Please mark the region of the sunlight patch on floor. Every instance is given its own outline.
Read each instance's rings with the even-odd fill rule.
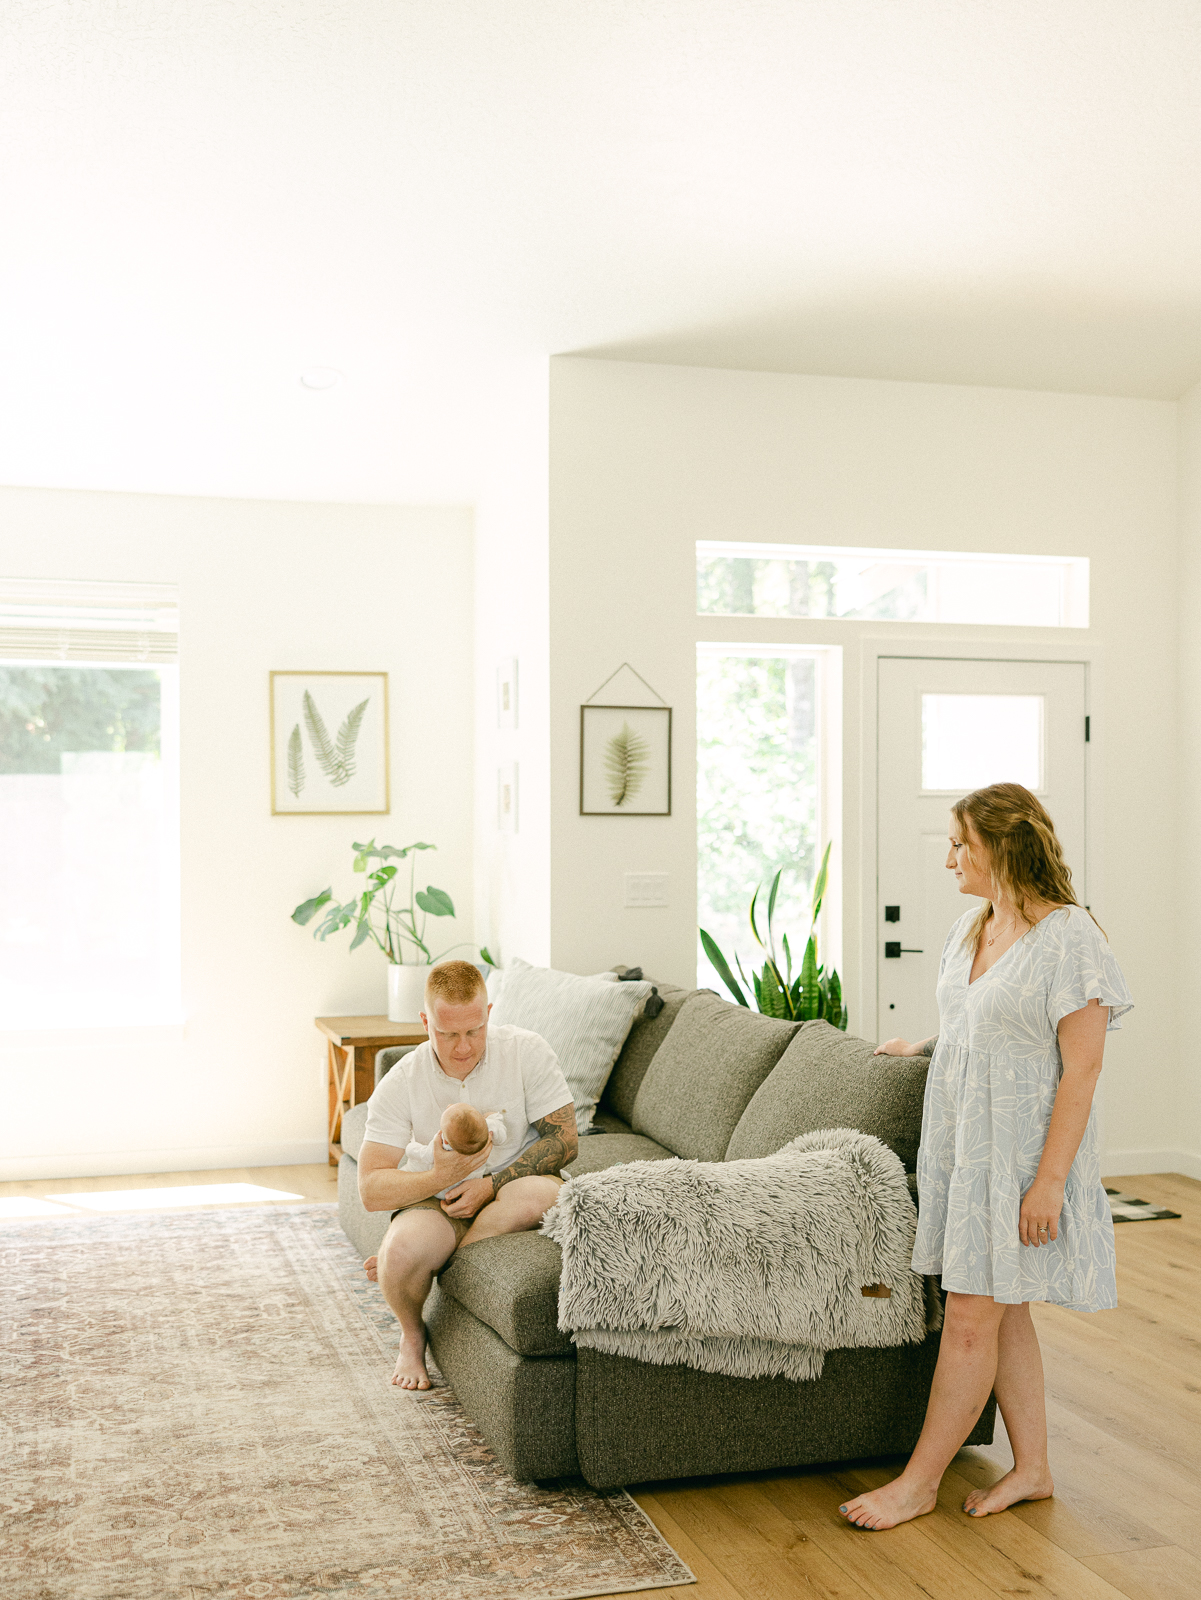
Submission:
[[[256,1203],[303,1200],[302,1195],[249,1183],[143,1187],[136,1189],[62,1193],[45,1197],[58,1205],[90,1211],[116,1211],[246,1203]]]
[[[39,1198],[23,1196],[0,1197],[0,1219],[42,1216],[56,1216],[61,1217],[67,1214],[67,1210],[63,1206]]]

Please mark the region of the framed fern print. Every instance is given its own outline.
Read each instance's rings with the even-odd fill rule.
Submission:
[[[272,671],[270,678],[272,815],[365,815],[386,813],[390,810],[387,684],[387,673]]]
[[[670,707],[586,705],[581,706],[581,748],[580,815],[666,816],[671,814],[671,711]]]

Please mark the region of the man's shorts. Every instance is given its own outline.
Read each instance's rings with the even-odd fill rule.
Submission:
[[[454,1248],[457,1249],[480,1213],[476,1212],[476,1217],[464,1218],[449,1216],[443,1209],[440,1201],[433,1196],[394,1211],[391,1215],[391,1220],[394,1220],[405,1211],[420,1209],[428,1209],[436,1211],[446,1219],[454,1228],[455,1238]],[[563,1180],[557,1177],[555,1181],[562,1185]]]
[[[407,1211],[426,1209],[436,1211],[452,1225],[455,1234],[454,1249],[458,1248],[476,1218],[462,1218],[449,1216],[443,1209],[440,1201],[436,1198],[432,1197],[413,1203],[409,1206],[400,1208],[392,1213],[391,1221]]]

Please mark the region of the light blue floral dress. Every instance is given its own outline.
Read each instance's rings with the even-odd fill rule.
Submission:
[[[937,992],[941,1026],[926,1085],[918,1174],[920,1209],[912,1269],[940,1275],[945,1290],[990,1296],[1002,1304],[1047,1301],[1087,1312],[1117,1305],[1113,1225],[1100,1175],[1095,1105],[1068,1177],[1056,1241],[1023,1247],[1018,1232],[1021,1197],[1035,1176],[1046,1139],[1062,1067],[1057,1035],[1058,1021],[1095,999],[1110,1008],[1109,1029],[1133,1006],[1124,977],[1103,934],[1083,907],[1065,906],[1046,915],[973,983],[968,984],[975,951],[963,941],[976,910],[956,922],[943,948]]]

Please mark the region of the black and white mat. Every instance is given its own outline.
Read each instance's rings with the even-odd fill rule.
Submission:
[[[1181,1214],[1164,1207],[1158,1207],[1131,1195],[1106,1187],[1106,1193],[1109,1198],[1112,1216],[1114,1223],[1148,1220],[1179,1219]]]

